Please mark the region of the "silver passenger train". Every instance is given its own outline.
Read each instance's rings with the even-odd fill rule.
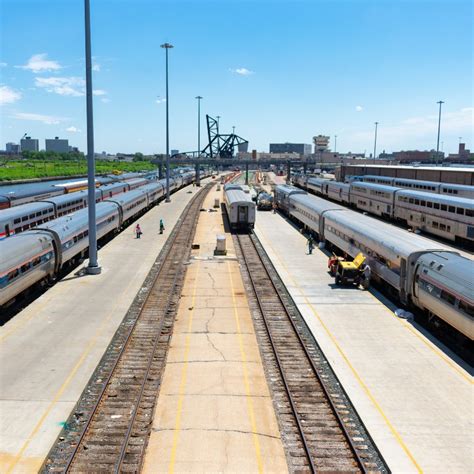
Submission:
[[[365,175],[356,178],[356,180],[366,182],[410,189],[422,192],[436,193],[448,196],[453,196],[465,198],[474,199],[474,186],[456,184],[452,183],[443,183],[431,181],[425,181],[412,179],[398,178],[385,176],[369,175]]]
[[[88,247],[88,211],[86,207],[50,221],[46,221],[34,228],[0,241],[0,307],[12,302],[21,293],[37,283],[53,279],[64,266],[74,260],[84,257]],[[147,210],[164,196],[166,187],[165,179],[139,187],[135,190],[109,197],[96,205],[97,238],[99,239],[107,235],[117,232],[134,218]],[[194,173],[187,173],[170,180],[170,193],[194,181]]]
[[[43,223],[83,208],[87,206],[88,191],[79,191],[75,192],[42,199],[37,201],[13,207],[0,211],[0,239],[6,238],[42,224]],[[114,195],[136,189],[150,182],[146,179],[142,178],[137,178],[127,181],[119,182],[102,186],[96,189],[96,203],[114,196]]]
[[[404,231],[326,200],[308,194],[302,190],[291,186],[282,185],[275,187],[275,202],[282,211],[305,226],[318,236],[319,240],[337,248],[354,258],[360,251],[364,254],[372,270],[372,278],[389,285],[393,293],[398,295],[403,304],[416,307],[426,311],[431,318],[439,318],[470,339],[474,339],[474,262],[461,256],[450,248],[418,235],[409,234]]]
[[[386,185],[367,182],[355,181],[348,184],[317,178],[308,178],[304,175],[293,178],[295,184],[316,194],[372,214],[402,222],[414,229],[442,237],[446,239],[474,245],[474,200],[472,199],[430,192],[407,189]]]
[[[224,202],[229,222],[231,228],[236,229],[250,229],[254,227],[256,214],[256,204],[251,198],[249,192],[245,192],[245,187],[241,185],[229,183],[224,186]]]

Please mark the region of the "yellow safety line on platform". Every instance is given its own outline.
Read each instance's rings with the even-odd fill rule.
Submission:
[[[278,254],[268,240],[264,237],[266,244],[264,245],[271,248],[276,258],[284,269],[295,286],[303,297],[315,316],[318,320],[342,357],[373,404],[382,417],[397,441],[414,465],[419,473],[422,473],[423,471],[398,432],[389,420],[380,405],[372,394],[370,390],[349,360],[334,336],[329,329],[324,323],[316,310],[308,299],[304,291],[292,276],[285,264],[283,263]],[[260,227],[259,230],[263,235],[265,234]]]
[[[263,473],[263,466],[261,454],[261,450],[257,430],[255,414],[252,397],[250,393],[250,386],[248,377],[247,362],[247,357],[242,338],[242,334],[240,324],[240,320],[235,295],[235,289],[232,277],[230,262],[227,260],[227,264],[232,295],[233,307],[237,330],[237,334],[239,342],[243,372],[244,376],[244,382],[246,394],[248,412],[250,420],[258,468],[259,473]]]
[[[189,358],[190,343],[194,312],[198,278],[201,262],[198,258],[197,262],[196,273],[193,288],[191,303],[191,309],[189,313],[189,317],[188,324],[183,361],[177,406],[174,432],[168,471],[172,474],[174,471],[176,458],[176,454],[179,436],[182,411],[184,394],[187,380],[187,373]]]
[[[52,400],[42,415],[18,453],[14,458],[7,471],[7,474],[11,473],[21,458],[33,439],[37,434],[44,422],[59,399],[70,383],[77,372],[84,362],[85,358],[87,357],[105,328],[110,319],[115,312],[116,308],[121,302],[117,301],[112,310],[108,314],[101,324],[81,355],[66,379],[55,394]],[[126,293],[133,282],[132,278],[124,293]]]

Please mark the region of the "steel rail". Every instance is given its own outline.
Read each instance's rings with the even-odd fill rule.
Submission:
[[[253,233],[247,236],[253,247],[271,284],[272,287],[287,315],[299,343],[307,359],[316,378],[320,384],[331,409],[346,440],[354,456],[356,462],[361,471],[365,473],[368,472],[339,414],[326,385],[320,376],[311,356],[292,317],[289,312],[287,306],[282,297],[265,263],[259,250],[256,237]],[[298,413],[286,379],[276,345],[272,336],[269,322],[267,318],[260,298],[257,292],[255,282],[248,264],[248,259],[243,248],[241,235],[237,235],[237,239],[248,270],[250,278],[269,338],[271,344],[277,361],[278,368],[282,376],[282,380],[285,386],[292,409],[294,411],[299,431],[303,434],[303,427],[300,421]],[[302,434],[302,441],[313,471],[316,472],[316,468],[314,465],[305,436]]]
[[[126,336],[126,340],[115,359],[111,369],[95,403],[90,415],[84,426],[81,434],[73,451],[67,460],[64,472],[70,472],[72,465],[80,447],[87,433],[93,419],[96,414],[111,380],[114,375],[118,365],[130,343],[132,335],[140,319],[141,314],[152,294],[152,289],[162,275],[165,267],[165,264],[169,257],[186,220],[194,206],[195,217],[194,224],[199,215],[199,209],[207,193],[210,188],[205,187],[202,193],[197,194],[189,204],[186,210],[186,214],[180,217],[178,223],[179,227],[174,229],[171,242],[167,242],[168,246],[166,253],[163,257],[160,267],[140,308],[138,316],[130,327]],[[157,334],[147,367],[146,375],[143,379],[140,390],[140,398],[135,407],[133,417],[127,430],[126,438],[122,445],[119,461],[116,464],[114,472],[118,472],[123,462],[136,415],[149,373],[156,347],[160,338],[164,322],[164,317],[160,323],[160,330]],[[173,293],[171,291],[168,300],[168,305],[164,314],[169,310],[169,306],[172,301]],[[173,287],[174,287],[180,272],[176,272],[173,281]],[[199,201],[199,207],[194,205]],[[191,237],[190,233],[188,241]]]

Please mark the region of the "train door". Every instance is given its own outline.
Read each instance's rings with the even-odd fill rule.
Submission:
[[[238,218],[237,220],[239,224],[246,223],[248,222],[248,207],[246,206],[238,206]]]
[[[401,258],[400,267],[400,298],[403,303],[406,303],[407,300],[406,289],[407,265],[407,261],[405,258]]]
[[[5,227],[6,235],[6,237],[9,237],[10,235],[10,229],[8,223]]]

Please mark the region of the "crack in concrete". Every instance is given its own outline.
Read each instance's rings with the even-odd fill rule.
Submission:
[[[215,316],[216,312],[215,313],[215,308],[212,308],[212,313],[211,317],[207,320],[206,325],[206,332],[209,333],[209,325],[211,321],[212,321]]]
[[[280,436],[271,435],[269,434],[251,431],[248,431],[233,429],[205,428],[180,428],[180,431],[212,432],[221,433],[232,433],[248,435],[254,435],[261,436],[267,438],[279,440],[281,439]],[[175,431],[175,428],[152,428],[152,432],[170,432]]]

